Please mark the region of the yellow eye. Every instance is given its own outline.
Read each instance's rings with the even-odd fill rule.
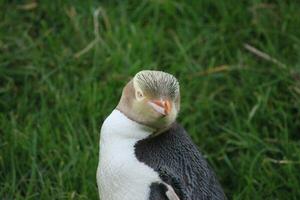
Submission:
[[[144,97],[141,91],[137,91],[136,94],[137,99],[140,100]]]

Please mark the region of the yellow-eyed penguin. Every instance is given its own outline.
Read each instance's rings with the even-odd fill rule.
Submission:
[[[175,122],[180,106],[180,99],[179,84],[176,78],[170,74],[164,72],[145,70],[137,73],[131,81],[127,83],[123,90],[121,98],[116,108],[106,119],[101,127],[99,162],[97,170],[97,183],[99,190],[99,195],[101,200],[192,200],[227,199],[223,191],[213,172],[197,148],[183,128]]]

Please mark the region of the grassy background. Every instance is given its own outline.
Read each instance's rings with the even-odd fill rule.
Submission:
[[[97,2],[93,0],[79,1],[41,1],[34,3],[27,1],[10,1],[0,0],[0,176],[0,199],[98,199],[95,176],[98,159],[98,142],[101,123],[117,104],[123,85],[140,69],[160,69],[176,75],[181,83],[182,105],[179,121],[183,124],[215,170],[229,199],[300,199],[300,69],[300,1],[225,0],[215,1],[206,0],[180,1],[162,0],[140,1],[111,1]],[[245,42],[267,53],[284,64],[277,64],[258,57],[244,48]],[[98,18],[98,26],[95,37],[93,13],[100,5],[101,9]],[[92,42],[90,48],[84,49]]]

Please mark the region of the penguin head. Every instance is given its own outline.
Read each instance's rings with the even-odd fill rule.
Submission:
[[[131,81],[127,83],[123,90],[121,99],[117,107],[117,109],[124,113],[130,119],[142,124],[150,127],[158,131],[162,130],[168,127],[175,121],[180,108],[180,97],[179,84],[176,78],[172,75],[168,73],[160,71],[145,70],[137,73]]]

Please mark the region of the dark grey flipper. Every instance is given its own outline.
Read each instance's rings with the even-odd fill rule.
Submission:
[[[167,184],[171,186],[177,195],[181,199],[187,199],[188,196],[187,195],[182,187],[183,186],[180,182],[180,180],[179,176],[173,173],[167,168],[170,168],[165,166],[161,166],[156,169],[155,169],[159,174],[160,178]]]
[[[149,138],[139,141],[135,146],[135,153],[139,161],[143,162],[159,173],[161,178],[168,184],[172,186],[181,200],[224,200],[226,197],[219,183],[210,167],[195,145],[182,127],[178,124],[174,123],[170,129],[153,138]],[[151,188],[151,193],[157,188]]]
[[[148,200],[168,200],[167,196],[166,195],[167,188],[164,184],[160,183],[152,183],[150,189],[151,193],[150,191],[150,199]]]

